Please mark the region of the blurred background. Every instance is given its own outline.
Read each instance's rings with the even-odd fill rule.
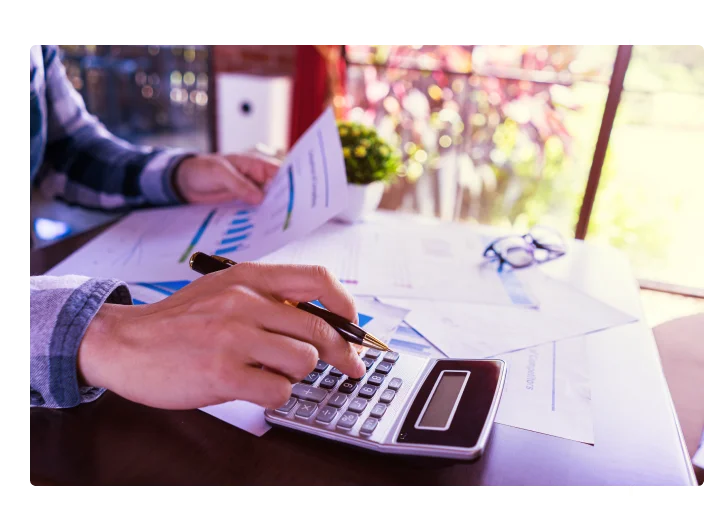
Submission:
[[[372,125],[403,152],[404,165],[401,177],[387,189],[381,207],[464,222],[475,222],[526,230],[537,223],[554,227],[569,236],[618,247],[627,253],[641,285],[647,317],[651,325],[682,315],[704,311],[704,206],[704,47],[690,46],[61,46],[62,60],[72,83],[85,99],[88,110],[99,117],[114,134],[135,143],[179,147],[200,152],[244,150],[260,142],[285,151],[327,105],[333,104],[338,117]],[[117,215],[77,209],[44,197],[33,188],[31,206],[34,244],[39,247],[114,219]]]

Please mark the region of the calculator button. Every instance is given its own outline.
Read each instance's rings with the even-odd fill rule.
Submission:
[[[372,417],[368,417],[364,422],[360,430],[360,434],[369,435],[374,431],[380,420]]]
[[[391,363],[395,363],[398,359],[400,355],[396,352],[390,351],[391,352],[387,352],[384,356],[383,361]]]
[[[301,380],[303,383],[310,384],[314,383],[318,378],[319,377],[319,373],[315,372],[311,372],[302,380]]]
[[[279,407],[276,411],[283,414],[287,414],[295,405],[297,401],[297,399],[293,397],[291,397],[283,406]]]
[[[360,389],[358,395],[365,398],[372,398],[376,392],[378,387],[372,385],[366,384]]]
[[[351,412],[345,412],[337,422],[337,427],[344,429],[350,429],[355,424],[358,419],[358,414]]]
[[[388,389],[394,390],[398,390],[402,385],[402,379],[400,378],[392,378],[388,386]]]
[[[353,393],[357,386],[357,383],[347,380],[346,379],[341,385],[338,390],[342,393],[347,394]]]
[[[376,368],[376,372],[378,372],[384,374],[388,374],[392,368],[392,363],[389,363],[384,361],[380,363],[379,363]]]
[[[368,349],[365,354],[365,358],[377,359],[380,355],[380,351],[373,349]]]
[[[387,389],[381,394],[379,401],[382,403],[390,403],[393,399],[396,393],[395,391]]]
[[[374,373],[368,378],[367,382],[370,384],[378,386],[382,384],[385,378],[386,377],[378,373]]]
[[[317,388],[304,385],[299,383],[294,385],[292,389],[292,395],[300,399],[305,400],[316,402],[321,402],[327,395],[327,391]]]
[[[329,423],[333,420],[337,413],[337,410],[333,407],[327,406],[321,410],[316,417],[316,421],[323,423]]]
[[[387,405],[380,403],[376,403],[370,412],[370,416],[376,418],[381,418],[385,412],[387,408]]]
[[[296,412],[296,417],[304,418],[308,418],[313,415],[318,406],[314,403],[310,402],[301,402],[301,403]]]
[[[362,361],[365,365],[366,369],[368,370],[371,368],[375,361],[374,359],[368,357],[364,357],[362,360]]]
[[[328,402],[328,404],[332,406],[337,408],[341,407],[345,404],[347,400],[347,396],[338,392],[333,395]]]
[[[349,411],[360,413],[364,411],[368,403],[369,402],[365,399],[357,397],[353,399],[348,408]]]
[[[321,360],[319,360],[318,359],[317,364],[314,370],[317,372],[323,372],[329,365],[329,364]]]
[[[330,372],[329,374],[337,377],[342,376],[343,373],[338,369],[337,368],[333,368]]]
[[[339,380],[339,379],[333,376],[325,376],[322,380],[320,384],[320,387],[326,389],[330,389],[334,388],[337,384]]]

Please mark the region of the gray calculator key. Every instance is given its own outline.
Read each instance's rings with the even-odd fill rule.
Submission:
[[[364,422],[360,430],[360,434],[369,435],[374,431],[380,420],[372,417],[368,417]]]
[[[337,428],[348,429],[352,428],[358,419],[358,414],[351,412],[345,412],[340,418],[337,423]]]
[[[303,380],[301,380],[303,383],[312,384],[318,379],[319,375],[319,373],[314,371],[314,372],[309,373]]]
[[[372,385],[366,384],[362,386],[362,387],[359,391],[358,395],[367,398],[372,398],[376,392],[378,387]]]
[[[276,409],[276,411],[283,414],[287,414],[295,405],[297,401],[297,399],[293,397],[292,397],[288,399],[288,400],[284,405]]]
[[[348,408],[349,411],[360,413],[364,411],[368,403],[367,399],[357,397],[353,399]]]
[[[373,365],[375,361],[373,358],[365,357],[362,360],[367,370],[369,370]]]
[[[330,389],[334,388],[337,384],[339,380],[340,379],[333,376],[325,376],[322,380],[320,384],[320,387],[326,389]]]
[[[321,410],[316,417],[316,421],[323,423],[329,423],[333,420],[337,413],[337,410],[333,407],[327,406]]]
[[[329,399],[328,404],[332,406],[337,408],[341,407],[345,404],[347,400],[347,396],[338,392],[339,393],[336,393]]]
[[[317,404],[310,402],[301,402],[296,412],[296,417],[304,418],[308,418],[312,416],[315,412],[317,408]]]
[[[365,354],[365,358],[377,359],[380,354],[380,350],[368,349]]]
[[[343,374],[340,370],[335,367],[330,371],[330,373],[328,374],[335,376],[342,376]]]
[[[388,374],[392,368],[393,364],[388,362],[382,361],[376,367],[376,372],[384,374]]]
[[[316,402],[320,402],[327,396],[328,392],[322,389],[309,386],[300,383],[294,385],[292,389],[292,395],[300,399],[305,400]]]
[[[380,397],[379,401],[382,403],[390,403],[393,399],[396,393],[395,391],[389,389],[385,390],[384,390]]]
[[[390,363],[394,363],[398,360],[399,356],[400,355],[396,352],[390,351],[385,354],[383,360]]]
[[[367,380],[368,383],[374,385],[378,386],[382,384],[385,378],[386,377],[378,373],[373,373]]]
[[[387,408],[387,405],[380,403],[376,403],[370,412],[370,416],[376,418],[381,418],[385,412]]]
[[[340,386],[338,390],[343,393],[348,394],[352,393],[356,388],[358,384],[357,383],[352,381],[346,380]]]
[[[316,366],[314,370],[317,372],[323,372],[330,365],[322,360],[318,360]]]
[[[388,389],[394,390],[398,390],[401,387],[403,382],[401,378],[394,378],[389,382]]]

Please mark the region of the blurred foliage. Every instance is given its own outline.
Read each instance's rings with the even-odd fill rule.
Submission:
[[[401,168],[399,152],[378,136],[377,132],[372,128],[352,122],[338,122],[338,130],[342,145],[348,183],[361,184],[366,184],[378,181],[389,181],[398,175]]]
[[[349,60],[371,66],[352,66],[348,73],[349,118],[377,127],[381,136],[403,149],[406,181],[398,186],[407,193],[416,190],[408,188],[422,177],[435,180],[434,187],[451,185],[457,192],[437,199],[433,213],[442,216],[524,228],[556,217],[551,223],[563,227],[572,222],[583,183],[568,175],[574,168],[574,135],[566,125],[566,116],[584,109],[570,90],[572,84],[590,79],[604,80],[603,54],[612,62],[616,47],[603,47],[601,63],[575,46],[432,46],[402,47],[376,46],[363,51],[350,46]]]

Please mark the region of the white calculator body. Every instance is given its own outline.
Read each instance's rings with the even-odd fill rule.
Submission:
[[[412,353],[366,350],[363,357],[368,372],[360,379],[350,379],[334,368],[321,361],[303,382],[294,385],[291,399],[279,409],[266,411],[266,420],[272,424],[287,427],[322,437],[385,453],[464,459],[469,460],[481,455],[491,430],[503,387],[506,366],[503,361],[496,359],[454,359],[430,357]]]

